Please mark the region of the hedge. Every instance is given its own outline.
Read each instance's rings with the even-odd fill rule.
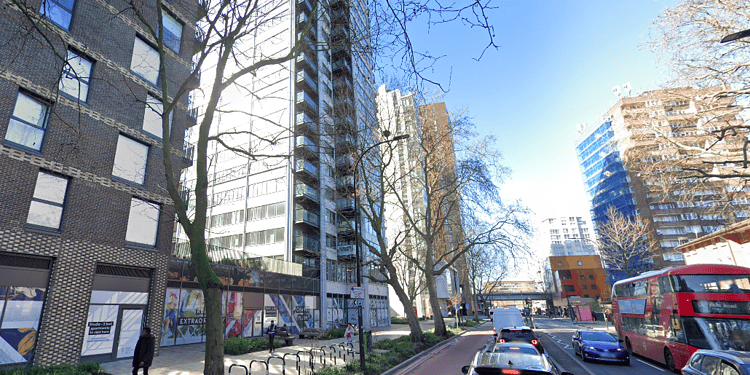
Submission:
[[[92,362],[90,363],[84,363],[77,366],[67,365],[61,365],[45,367],[19,368],[4,370],[0,370],[0,375],[79,375],[102,374],[103,372],[100,368],[99,363]]]
[[[238,355],[263,350],[269,350],[269,340],[266,338],[257,337],[252,339],[238,337],[235,337],[224,340],[224,353],[230,355]],[[284,341],[280,339],[274,342],[274,347],[279,348],[284,346]]]

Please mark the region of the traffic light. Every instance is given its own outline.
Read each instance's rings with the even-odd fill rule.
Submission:
[[[525,301],[525,305],[526,307],[530,307],[532,306],[532,302],[530,298],[526,298]]]

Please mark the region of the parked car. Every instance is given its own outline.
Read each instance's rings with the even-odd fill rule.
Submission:
[[[472,375],[485,375],[508,374],[525,375],[529,374],[538,375],[573,375],[572,373],[566,372],[561,372],[552,362],[546,354],[540,354],[532,345],[521,343],[516,343],[512,344],[496,344],[492,350],[481,350],[475,355],[474,359],[470,365],[462,367],[462,373]]]
[[[630,355],[627,349],[613,336],[607,332],[597,331],[577,330],[573,336],[572,341],[573,348],[576,355],[580,355],[583,361],[595,360],[615,362],[621,363],[625,365],[630,365]]]
[[[684,375],[712,375],[716,374],[725,375],[750,375],[750,352],[731,351],[699,350],[693,353],[685,367],[680,371]]]
[[[524,342],[533,345],[540,353],[544,353],[544,349],[539,339],[532,329],[527,327],[514,327],[510,328],[503,328],[498,336],[497,343]]]

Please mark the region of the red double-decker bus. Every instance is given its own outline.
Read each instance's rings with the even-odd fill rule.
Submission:
[[[639,276],[617,282],[612,289],[613,314],[618,335],[630,352],[663,363],[672,371],[677,371],[685,366],[691,354],[699,349],[734,350],[750,351],[750,268],[724,265],[706,265],[686,266],[645,273]]]

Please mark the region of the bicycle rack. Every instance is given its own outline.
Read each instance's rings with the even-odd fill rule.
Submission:
[[[284,358],[275,355],[273,356],[269,356],[267,360],[267,363],[270,368],[272,358],[273,359],[277,359],[282,361],[282,375],[285,375],[285,370],[286,362]]]
[[[322,354],[320,357],[320,361],[324,368],[326,365],[326,359],[325,357],[326,353],[324,349],[322,348],[311,348],[310,350],[311,354],[314,354],[316,352],[321,352]]]
[[[231,375],[232,368],[236,366],[236,367],[240,367],[244,369],[245,371],[245,375],[249,375],[249,371],[247,367],[243,365],[237,364],[231,364],[228,371],[230,375]]]
[[[250,374],[252,374],[252,367],[253,363],[260,363],[264,365],[266,370],[266,375],[269,375],[269,369],[268,364],[266,361],[258,360],[251,360],[249,363],[248,367],[250,371]]]
[[[300,350],[299,352],[298,350],[296,354],[299,358],[299,353],[304,353],[308,355],[308,360],[309,358],[308,365],[312,372],[313,370],[314,372],[314,357],[311,350]]]
[[[338,350],[339,358],[341,358],[346,364],[347,347],[343,343],[339,343],[338,346],[340,349]]]
[[[337,352],[336,346],[333,344],[329,346],[328,346],[331,350],[329,356],[329,357],[334,363],[334,365],[337,365],[337,357],[333,355]]]
[[[285,353],[282,358],[285,360],[286,356],[296,356],[296,365],[297,373],[300,374],[301,374],[301,359],[299,355],[300,354],[292,353]]]

